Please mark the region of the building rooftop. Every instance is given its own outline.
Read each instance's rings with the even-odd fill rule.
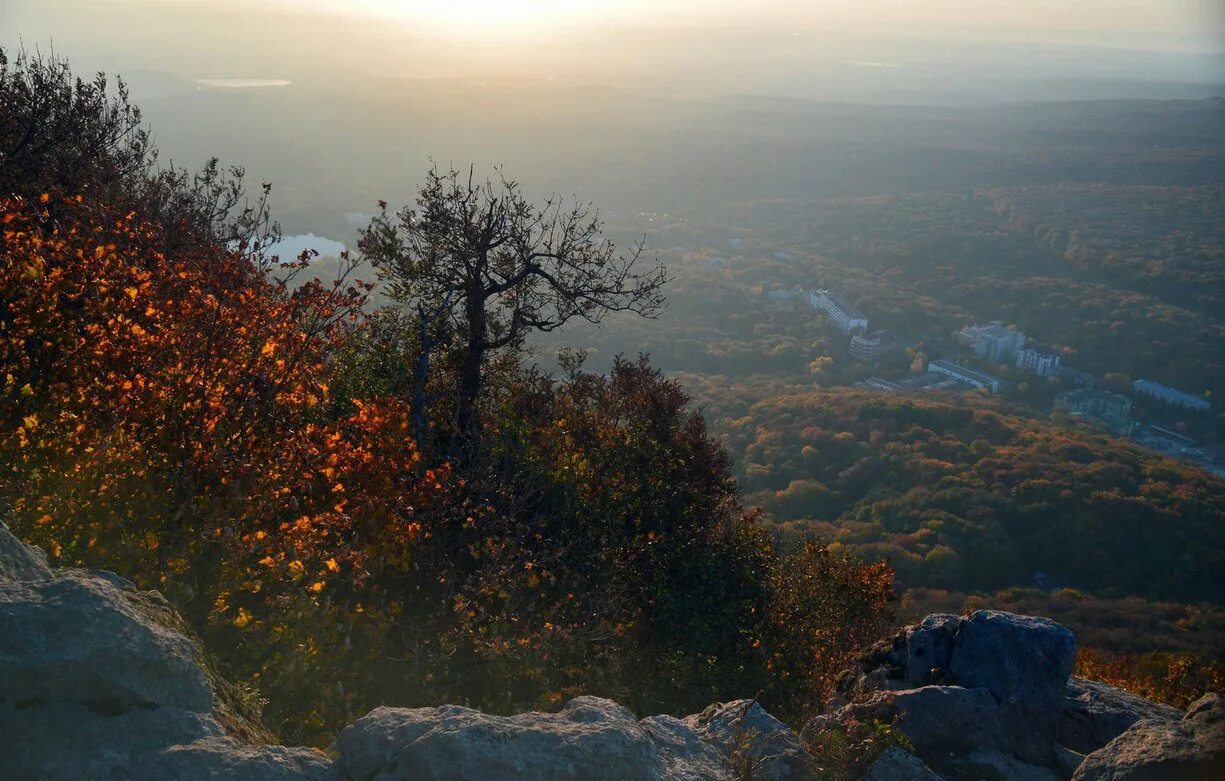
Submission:
[[[968,325],[963,327],[962,331],[975,331],[982,335],[990,334],[995,335],[1000,335],[1016,333],[1001,321],[993,321],[986,323],[980,323]]]
[[[901,388],[909,390],[969,390],[973,387],[967,383],[947,375],[930,372],[919,376],[903,380],[898,383]]]
[[[1206,399],[1145,379],[1140,379],[1133,382],[1133,388],[1139,391],[1159,395],[1173,399],[1177,399],[1185,403],[1193,405],[1200,405],[1208,403]]]
[[[824,289],[816,291],[829,300],[833,306],[840,310],[848,319],[866,319],[866,316],[861,312],[839,293],[829,290]]]
[[[989,385],[999,383],[999,379],[985,373],[959,365],[945,359],[935,359],[930,362],[928,369],[930,373],[933,366],[952,372],[981,383],[985,385]]]

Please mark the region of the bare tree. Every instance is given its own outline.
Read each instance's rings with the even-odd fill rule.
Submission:
[[[447,313],[461,339],[456,406],[456,428],[461,439],[471,439],[480,429],[475,409],[482,390],[482,367],[491,351],[520,348],[530,331],[554,331],[576,317],[597,324],[610,311],[629,311],[654,318],[665,304],[661,289],[669,277],[659,264],[639,268],[645,244],[641,241],[622,252],[601,234],[603,223],[591,204],[553,196],[536,205],[524,198],[517,183],[499,174],[498,179],[474,183],[471,168],[466,176],[454,169],[442,172],[435,166],[418,194],[416,205],[390,215],[385,208],[365,230],[362,249],[377,268],[393,299],[411,304],[447,302]]]

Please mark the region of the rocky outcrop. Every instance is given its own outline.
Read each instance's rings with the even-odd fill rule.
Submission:
[[[575,697],[559,713],[526,713],[503,718],[456,706],[414,709],[378,708],[345,729],[337,741],[338,766],[345,779],[391,781],[493,781],[531,778],[546,781],[636,779],[690,781],[733,778],[736,767],[752,767],[753,778],[781,781],[810,777],[809,759],[793,731],[748,700],[713,706],[703,713],[682,719],[660,715],[639,721],[626,708],[599,697]]]
[[[1081,768],[1091,768],[1145,751],[1182,764],[1194,745],[1205,757],[1215,752],[1211,728],[1184,720],[1181,712],[1105,685],[1070,677],[1075,655],[1075,641],[1069,630],[1050,620],[993,611],[979,611],[968,617],[934,614],[873,647],[839,684],[840,697],[827,713],[808,722],[802,734],[809,739],[825,729],[848,730],[851,725],[874,721],[892,724],[909,741],[918,760],[947,778],[1067,779]],[[1123,775],[1085,776],[1106,779]]]
[[[1074,781],[1208,781],[1225,779],[1225,701],[1213,693],[1193,703],[1181,720],[1144,719],[1137,722],[1105,746],[1087,757],[1073,776]]]
[[[943,781],[942,777],[935,773],[916,756],[898,747],[894,746],[888,748],[879,755],[861,778],[861,781]]]
[[[1076,649],[1075,638],[1069,630],[1049,619],[991,611],[977,611],[959,627],[947,665],[950,680],[968,688],[986,688],[997,702],[1004,750],[1022,761],[1042,765],[1052,762],[1056,735],[1061,715],[1066,684],[1075,663]]]
[[[614,781],[626,778],[663,779],[666,766],[659,747],[630,711],[606,699],[582,697],[571,700],[559,714],[527,713],[508,717],[492,716],[466,708],[451,706],[417,709],[379,708],[345,728],[337,742],[341,769],[346,778],[421,781],[437,779],[505,781],[522,778],[536,778],[545,781],[586,778],[595,781]]]
[[[824,758],[807,753],[804,740],[750,699],[717,704],[689,717],[654,716],[640,720],[615,702],[593,697],[573,698],[560,712],[496,716],[457,706],[376,709],[342,731],[330,753],[272,745],[269,735],[237,705],[228,685],[214,674],[182,620],[162,598],[109,573],[51,569],[42,553],[21,543],[0,523],[0,736],[0,779],[308,779],[322,781],[457,781],[497,779],[730,781],[741,778],[786,781],[817,777]],[[1075,646],[1070,631],[1048,620],[982,610],[970,616],[932,615],[874,647],[841,682],[838,706],[806,725],[804,738],[876,721],[891,723],[914,753],[891,745],[863,770],[864,780],[1017,779],[1021,781],[1185,779],[1225,778],[1225,705],[1213,695],[1198,701],[1186,714],[1097,683],[1069,677]]]
[[[1057,736],[1059,744],[1082,754],[1088,754],[1104,746],[1142,719],[1171,722],[1181,719],[1183,712],[1171,706],[1155,703],[1138,696],[1101,683],[1074,677],[1069,679],[1066,690],[1063,710]]]
[[[787,726],[750,700],[739,700],[728,703],[712,705],[700,714],[687,717],[682,722],[705,742],[717,748],[742,775],[765,781],[785,781],[811,776],[813,768],[811,758],[803,749],[797,735]]]
[[[156,594],[138,592],[131,584],[111,574],[49,569],[42,553],[21,543],[0,523],[0,733],[6,737],[0,752],[0,779],[185,779],[198,778],[273,779],[278,778],[335,779],[333,763],[317,751],[252,744],[250,739],[263,731],[241,719],[218,693],[222,685],[212,674],[168,605]]]
[[[828,728],[841,726],[853,722],[866,723],[871,722],[894,723],[920,755],[927,756],[979,750],[997,750],[1002,742],[997,703],[987,689],[932,685],[915,689],[876,692],[861,702],[852,703],[831,714],[817,717],[804,727],[804,735],[808,737]]]

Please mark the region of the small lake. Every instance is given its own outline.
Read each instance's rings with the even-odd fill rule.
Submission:
[[[295,260],[303,251],[314,250],[324,257],[337,257],[346,249],[346,245],[338,241],[308,233],[297,235],[285,236],[278,242],[268,248],[267,255],[278,255],[282,261],[287,262]]]

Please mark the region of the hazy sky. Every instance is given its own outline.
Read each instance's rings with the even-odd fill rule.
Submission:
[[[446,36],[471,37],[542,35],[603,24],[779,26],[920,34],[974,35],[986,38],[1074,39],[1108,46],[1133,45],[1219,51],[1225,49],[1225,3],[1220,0],[85,0],[94,8],[142,6],[166,13],[193,6],[253,18],[275,6],[347,16],[373,15]],[[73,23],[63,9],[84,4],[65,0],[0,0],[0,27],[6,14],[35,7],[66,25]]]
[[[168,73],[187,77],[331,80],[345,73],[415,79],[476,78],[543,78],[698,93],[743,92],[856,99],[858,86],[829,70],[846,66],[906,68],[906,79],[877,79],[891,94],[968,78],[1002,83],[998,98],[1008,99],[1008,83],[1082,79],[1217,85],[1225,80],[1225,0],[0,0],[0,45],[49,45],[85,69],[102,68],[129,74]]]
[[[367,13],[404,20],[451,35],[544,33],[570,27],[603,23],[800,25],[806,27],[958,34],[973,33],[989,37],[1071,37],[1110,45],[1123,40],[1221,50],[1225,4],[1218,0],[509,0],[274,0],[291,5],[319,8],[338,13]]]

